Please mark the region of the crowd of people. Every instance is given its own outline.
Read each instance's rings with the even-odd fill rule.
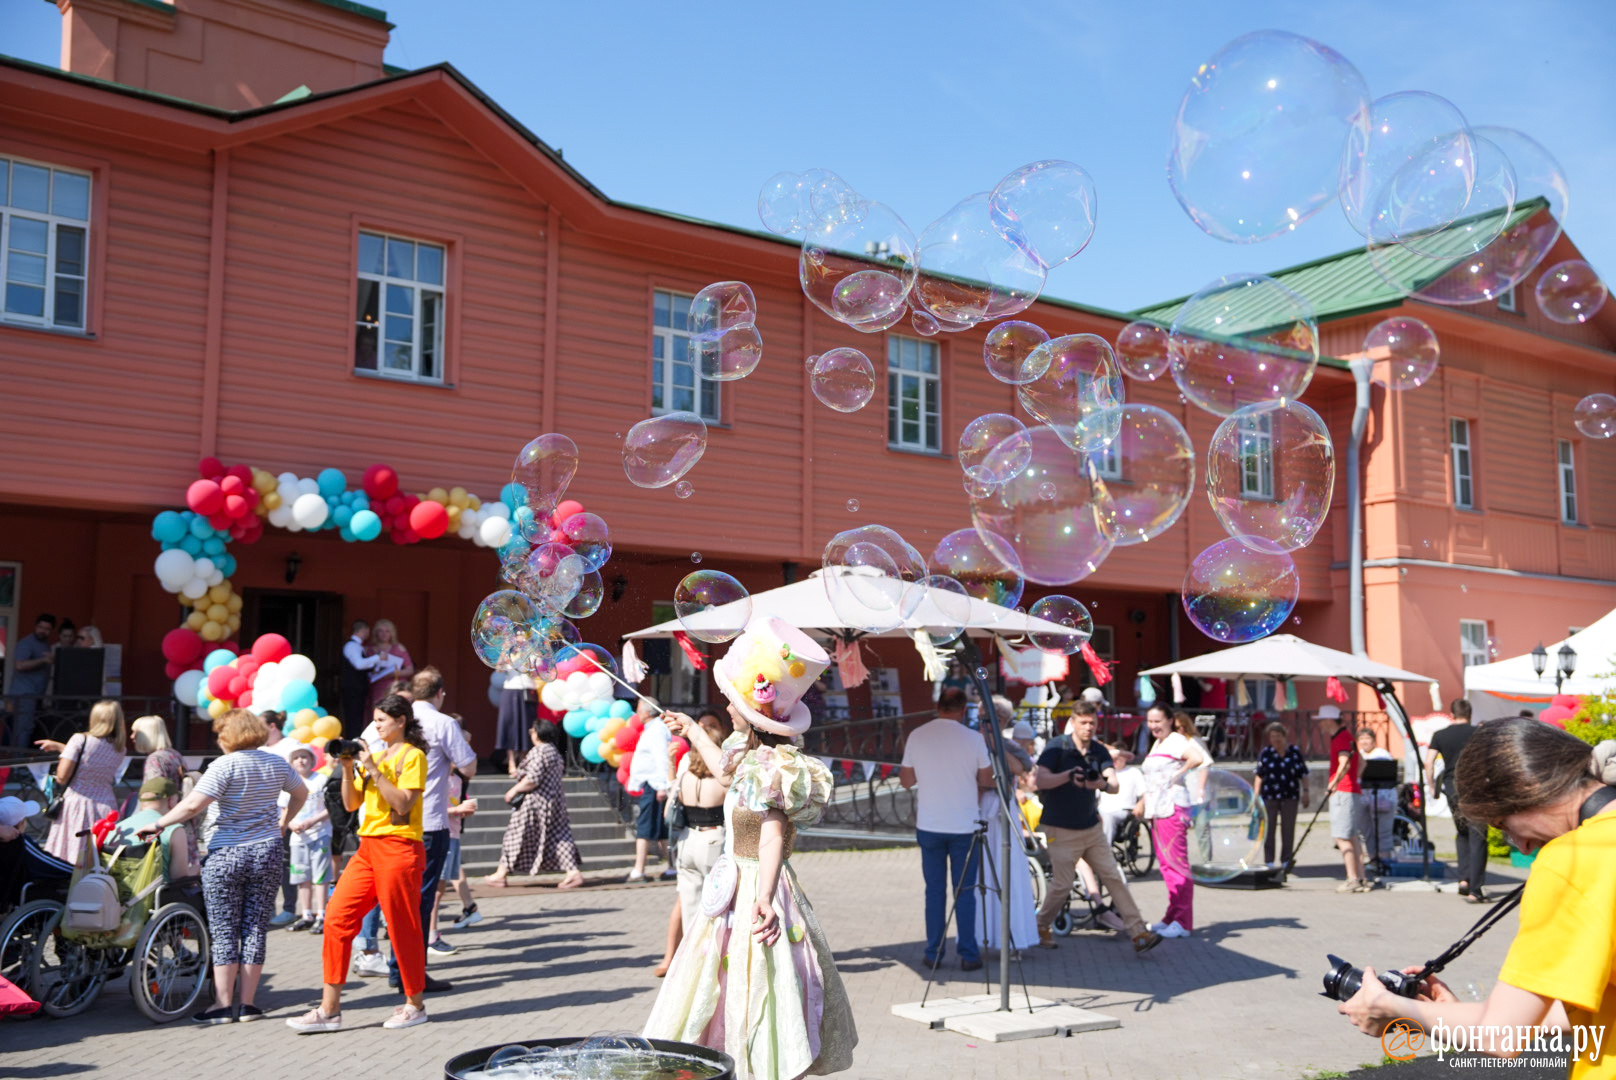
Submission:
[[[54,614],[42,613],[36,617],[31,633],[20,638],[14,646],[12,676],[5,693],[14,700],[14,709],[4,743],[19,750],[32,747],[36,717],[42,702],[65,691],[57,683],[58,661],[62,649],[102,647],[104,642],[98,627],[89,624],[80,629],[72,619],[59,619]],[[0,650],[0,662],[5,659]]]

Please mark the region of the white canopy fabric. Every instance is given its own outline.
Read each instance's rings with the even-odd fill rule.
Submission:
[[[1141,673],[1147,675],[1185,675],[1206,678],[1235,679],[1249,676],[1322,681],[1332,677],[1343,680],[1392,681],[1428,684],[1437,680],[1348,653],[1314,644],[1293,635],[1276,634],[1255,642],[1156,667]]]
[[[1560,648],[1568,643],[1578,655],[1573,677],[1564,681],[1560,693],[1577,696],[1591,696],[1601,694],[1608,684],[1616,655],[1616,610],[1575,634],[1544,646],[1548,654],[1546,669],[1540,678],[1534,669],[1530,652],[1488,664],[1464,668],[1464,682],[1467,695],[1484,692],[1516,701],[1546,702],[1555,695],[1555,672]]]

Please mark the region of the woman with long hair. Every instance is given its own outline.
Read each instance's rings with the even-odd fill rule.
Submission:
[[[502,887],[511,873],[531,875],[555,871],[566,871],[557,888],[568,889],[583,885],[578,849],[572,835],[563,786],[564,763],[559,750],[561,730],[549,720],[539,719],[530,726],[529,735],[532,747],[524,758],[520,775],[504,796],[506,804],[516,804],[502,841],[501,859],[495,873],[483,879],[485,884]]]
[[[364,806],[359,848],[343,872],[327,905],[323,952],[324,984],[321,1005],[286,1022],[298,1033],[337,1031],[341,1028],[341,989],[347,978],[353,945],[366,912],[379,903],[386,920],[406,999],[383,1024],[383,1028],[400,1029],[427,1022],[424,998],[426,955],[421,920],[421,893],[425,862],[422,798],[427,778],[426,740],[410,701],[399,695],[388,695],[373,709],[373,726],[384,748],[375,753],[361,741],[355,757],[338,757],[344,807],[353,812]]]
[[[1188,835],[1191,829],[1192,794],[1188,781],[1190,774],[1209,765],[1209,759],[1196,742],[1175,728],[1165,707],[1153,706],[1147,711],[1147,723],[1154,740],[1142,766],[1147,791],[1142,801],[1146,820],[1150,822],[1168,893],[1168,906],[1162,921],[1150,927],[1164,937],[1188,937],[1193,930],[1193,880],[1190,870]]]
[[[130,725],[134,751],[145,756],[142,781],[162,778],[170,780],[179,798],[189,794],[186,784],[188,778],[183,757],[172,745],[164,718],[155,714],[139,717]],[[184,822],[183,837],[189,865],[200,865],[199,849],[194,820]]]
[[[374,622],[366,652],[372,655],[394,658],[399,666],[395,669],[390,668],[385,662],[372,671],[368,697],[368,707],[373,711],[382,699],[392,692],[396,683],[401,680],[407,683],[416,670],[408,650],[398,641],[396,627],[390,619],[382,618]],[[382,670],[388,674],[375,677]]]
[[[665,955],[654,971],[657,977],[665,976],[678,945],[700,911],[700,896],[707,875],[723,851],[724,837],[723,807],[725,788],[699,753],[687,752],[679,761],[674,780],[674,798],[683,809],[686,828],[673,838],[676,849],[677,886],[675,900],[670,917]],[[722,747],[734,732],[732,721],[716,710],[708,707],[696,720],[711,741]]]
[[[127,731],[123,709],[116,700],[102,700],[92,707],[86,732],[76,733],[65,744],[49,739],[38,740],[35,745],[44,750],[60,754],[55,774],[58,788],[63,791],[61,808],[51,827],[44,847],[49,853],[69,863],[77,863],[81,843],[80,834],[117,809],[114,786],[126,763]]]
[[[730,703],[729,712],[739,738],[725,751],[687,715],[667,714],[669,726],[686,737],[726,792],[724,807],[727,828],[724,854],[709,872],[700,912],[678,949],[644,1030],[645,1036],[693,1042],[723,1051],[735,1060],[737,1075],[763,1080],[793,1080],[808,1073],[827,1074],[850,1069],[857,1035],[849,1002],[823,932],[789,862],[797,829],[817,822],[829,800],[833,781],[824,763],[802,752],[796,741],[813,720],[801,697],[830,662],[822,648],[800,631],[773,617],[754,620],[713,668],[716,681]]]
[[[1467,820],[1500,828],[1520,852],[1537,855],[1522,895],[1518,930],[1493,989],[1484,1002],[1461,1001],[1439,978],[1427,976],[1414,1000],[1390,993],[1368,967],[1358,992],[1338,1007],[1363,1031],[1379,1038],[1392,1020],[1406,1017],[1430,1031],[1439,1023],[1454,1029],[1522,1032],[1541,1026],[1566,1035],[1609,1032],[1616,1017],[1616,989],[1610,984],[1616,956],[1616,788],[1616,741],[1593,747],[1565,731],[1531,718],[1508,718],[1481,725],[1465,747],[1457,768],[1458,809]],[[1606,1041],[1577,1055],[1569,1072],[1572,1079],[1610,1075],[1616,1056]],[[1508,1055],[1509,1048],[1480,1051]]]

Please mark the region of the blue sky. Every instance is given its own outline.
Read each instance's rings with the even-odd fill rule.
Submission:
[[[754,228],[757,188],[774,172],[824,166],[901,213],[915,230],[1020,164],[1051,157],[1077,161],[1092,173],[1098,190],[1098,230],[1088,250],[1050,275],[1049,295],[1125,310],[1193,291],[1223,273],[1277,268],[1362,244],[1331,208],[1290,235],[1258,245],[1235,246],[1207,237],[1188,220],[1168,190],[1163,165],[1172,117],[1192,71],[1223,44],[1252,29],[1280,28],[1317,38],[1354,61],[1375,95],[1417,88],[1448,97],[1475,123],[1518,127],[1557,155],[1572,185],[1568,233],[1600,272],[1616,275],[1616,216],[1608,212],[1616,155],[1616,4],[1559,0],[1326,3],[1230,2],[1176,3],[893,2],[560,4],[533,0],[377,0],[396,25],[387,60],[408,68],[449,60],[613,198]],[[60,15],[42,0],[0,0],[0,51],[47,64],[59,61]]]

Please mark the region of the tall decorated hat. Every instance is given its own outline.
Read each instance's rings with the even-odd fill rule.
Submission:
[[[720,689],[754,727],[783,736],[798,736],[810,728],[812,717],[801,699],[831,662],[822,648],[801,631],[775,616],[753,619],[713,669]]]

